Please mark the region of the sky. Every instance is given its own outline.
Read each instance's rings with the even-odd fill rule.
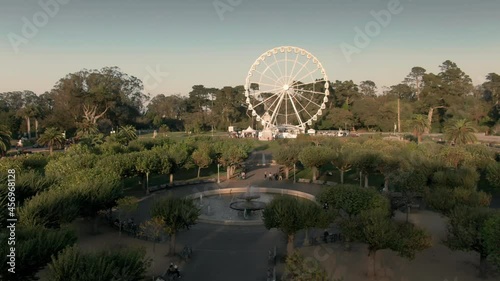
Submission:
[[[484,82],[484,77],[491,72],[500,73],[500,37],[497,32],[500,25],[500,0],[258,0],[0,0],[0,91],[31,90],[38,94],[51,90],[60,78],[83,69],[98,69],[108,66],[118,66],[124,72],[144,81],[145,91],[153,96],[159,94],[188,94],[193,85],[216,87],[243,85],[250,67],[262,53],[277,46],[296,46],[307,50],[319,59],[330,80],[374,81],[379,88],[400,83],[415,65],[423,67],[429,72],[439,73],[439,65],[446,60],[451,60],[470,76],[475,84]]]

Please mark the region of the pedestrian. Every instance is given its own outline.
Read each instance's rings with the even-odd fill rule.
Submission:
[[[264,173],[264,178],[267,179],[267,172]]]

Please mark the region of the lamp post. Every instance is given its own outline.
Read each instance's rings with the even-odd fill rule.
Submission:
[[[220,163],[217,164],[218,170],[217,183],[220,183]]]

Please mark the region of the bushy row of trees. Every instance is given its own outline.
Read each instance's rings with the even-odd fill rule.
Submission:
[[[17,280],[30,280],[34,278],[38,270],[50,262],[50,267],[54,280],[89,280],[85,277],[110,274],[116,276],[131,275],[127,280],[142,280],[148,266],[148,261],[143,254],[132,250],[126,253],[101,253],[85,254],[75,249],[58,252],[76,243],[75,233],[66,229],[66,225],[80,217],[90,219],[95,233],[99,214],[118,205],[120,216],[135,204],[124,195],[124,178],[138,176],[147,181],[149,174],[165,174],[165,184],[181,169],[196,165],[201,168],[215,161],[231,170],[234,165],[244,160],[252,148],[250,142],[238,142],[231,140],[217,142],[194,138],[178,141],[166,139],[133,140],[124,143],[113,137],[108,137],[101,145],[84,142],[70,147],[67,151],[49,156],[38,154],[1,159],[2,177],[6,182],[6,176],[2,173],[8,169],[16,169],[16,196],[19,220],[17,241],[20,245],[17,258],[20,273],[16,275]],[[169,198],[157,203],[151,211],[151,216],[159,222],[141,224],[141,232],[149,237],[155,236],[150,229],[155,228],[169,235],[171,240],[171,251],[175,251],[175,233],[195,223],[199,215],[199,211],[192,201],[175,198]],[[99,263],[94,267],[93,263],[103,259],[114,259],[120,255],[125,263],[133,263],[132,267],[126,267],[118,260],[103,267]],[[2,260],[6,261],[7,246],[6,237],[2,232]],[[6,214],[2,210],[2,228],[6,222]],[[6,192],[2,191],[1,201],[4,202],[7,196]],[[2,272],[6,272],[7,262],[2,262]],[[29,255],[33,251],[39,255]]]
[[[228,86],[220,89],[198,85],[193,86],[188,95],[158,95],[152,98],[144,93],[142,81],[123,72],[118,67],[106,67],[99,70],[84,70],[69,74],[59,80],[51,90],[39,95],[29,91],[21,91],[0,93],[0,123],[17,138],[24,133],[29,137],[52,126],[68,133],[68,137],[74,136],[77,130],[97,130],[105,134],[120,126],[131,125],[139,129],[150,128],[163,128],[174,131],[193,131],[226,130],[228,125],[259,126],[247,109],[243,86]],[[393,131],[395,124],[400,132],[413,130],[411,124],[415,115],[421,115],[426,121],[427,127],[426,132],[443,132],[445,127],[463,119],[470,121],[475,128],[484,131],[498,132],[498,123],[500,115],[500,75],[493,73],[486,74],[486,82],[480,85],[473,85],[469,76],[454,62],[448,60],[440,64],[440,73],[430,73],[421,67],[413,67],[407,76],[401,75],[402,82],[388,87],[379,87],[372,81],[368,80],[357,83],[351,80],[345,81],[329,81],[331,97],[330,101],[321,118],[313,128],[320,129],[354,128],[381,131]]]
[[[284,142],[275,155],[276,161],[288,170],[295,165],[302,165],[313,170],[313,178],[317,178],[320,171],[324,172],[333,167],[340,172],[339,181],[340,185],[323,188],[316,200],[322,205],[328,203],[329,212],[310,214],[302,203],[293,198],[279,198],[270,203],[264,212],[266,227],[281,229],[289,238],[289,244],[293,242],[293,236],[300,230],[312,227],[324,228],[325,224],[335,223],[349,242],[361,242],[367,244],[370,263],[368,269],[369,275],[374,275],[377,250],[390,249],[407,258],[413,258],[417,252],[430,246],[430,238],[425,232],[408,222],[408,211],[406,222],[396,222],[391,217],[396,209],[409,206],[414,203],[416,198],[422,198],[426,205],[447,217],[448,229],[447,237],[443,243],[453,250],[471,251],[478,252],[480,259],[480,273],[483,277],[487,273],[486,260],[498,264],[500,236],[500,214],[498,210],[490,209],[491,196],[483,189],[499,188],[500,165],[498,156],[490,148],[480,145],[441,145],[429,142],[420,144],[389,141],[373,138],[338,139],[334,138],[301,138],[297,140]],[[344,173],[352,170],[359,172],[360,187],[344,184]],[[369,187],[368,175],[381,175],[384,179],[384,193],[377,187]],[[315,206],[316,212],[321,212],[320,206]],[[484,179],[483,186],[479,186],[480,179]],[[303,221],[311,222],[307,226]],[[289,245],[289,256],[292,249]]]

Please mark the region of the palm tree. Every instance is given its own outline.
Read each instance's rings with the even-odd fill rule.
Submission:
[[[41,145],[46,145],[49,147],[49,151],[50,155],[52,155],[54,146],[60,146],[64,144],[65,143],[65,139],[62,132],[61,133],[58,129],[51,127],[45,130],[45,131],[40,137],[37,142]]]
[[[410,122],[410,127],[412,128],[413,132],[413,133],[417,138],[419,145],[422,141],[422,136],[429,127],[429,124],[427,119],[426,116],[422,115],[415,115],[413,119]]]
[[[121,126],[119,132],[118,131],[119,137],[123,139],[125,143],[125,145],[128,145],[129,142],[138,138],[136,131],[136,130],[132,125],[129,125],[125,126]]]
[[[5,156],[5,154],[10,148],[11,136],[11,132],[4,126],[0,126],[0,154],[1,156]]]
[[[451,141],[458,145],[465,144],[473,143],[477,141],[477,138],[474,133],[476,129],[473,127],[471,122],[465,119],[461,119],[456,121],[453,125],[450,126],[445,129],[445,136],[448,141]]]

